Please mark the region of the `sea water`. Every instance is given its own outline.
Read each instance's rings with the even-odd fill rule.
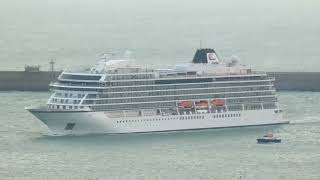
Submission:
[[[258,180],[320,180],[320,118],[320,93],[310,92],[279,92],[279,98],[285,120],[289,120],[291,124],[286,125],[204,130],[161,133],[142,133],[110,135],[70,136],[56,137],[47,135],[49,129],[23,108],[30,105],[45,103],[50,93],[28,92],[0,92],[0,179],[28,179],[32,180],[55,179],[121,179],[125,180],[132,179],[193,179],[221,179],[230,180],[235,179]],[[282,139],[282,144],[257,144],[256,139],[269,131],[271,131]]]

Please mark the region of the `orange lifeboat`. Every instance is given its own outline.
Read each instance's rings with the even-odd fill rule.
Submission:
[[[208,107],[208,102],[206,101],[197,101],[199,102],[195,102],[195,106],[198,107]]]
[[[223,106],[225,104],[225,100],[223,99],[214,99],[210,101],[211,104],[217,106]]]
[[[191,101],[180,101],[182,102],[177,102],[177,106],[179,107],[190,108],[193,106],[193,102]]]

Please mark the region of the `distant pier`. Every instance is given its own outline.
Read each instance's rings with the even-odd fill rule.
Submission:
[[[49,89],[48,85],[51,81],[55,80],[61,72],[57,71],[0,71],[0,91],[48,91]],[[277,90],[282,91],[320,91],[320,72],[268,72],[268,75],[275,77],[276,81],[275,82],[275,86]]]

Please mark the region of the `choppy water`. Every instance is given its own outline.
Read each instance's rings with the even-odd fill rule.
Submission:
[[[222,57],[228,57],[235,54],[245,63],[262,70],[277,71],[318,71],[320,67],[319,59],[320,29],[320,0],[314,0],[184,0],[67,0],[30,0],[23,2],[19,0],[0,0],[0,70],[22,70],[25,64],[40,64],[44,70],[48,69],[49,59],[55,58],[59,69],[71,69],[76,67],[92,65],[97,59],[99,54],[117,49],[130,49],[137,60],[142,63],[169,63],[190,61],[201,39],[203,47],[214,47]]]
[[[0,179],[42,179],[124,179],[216,179],[235,180],[239,179],[254,180],[320,180],[320,122],[319,118],[320,112],[320,93],[302,92],[281,92],[279,96],[280,102],[284,110],[284,118],[290,120],[292,124],[283,126],[222,129],[199,131],[141,134],[113,135],[100,135],[68,137],[52,137],[46,136],[47,128],[22,108],[31,104],[45,103],[48,93],[23,92],[0,92]],[[271,129],[282,138],[283,143],[279,144],[261,145],[257,144],[255,139]]]

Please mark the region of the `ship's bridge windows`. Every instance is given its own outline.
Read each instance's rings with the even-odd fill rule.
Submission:
[[[101,79],[101,75],[75,75],[67,74],[63,74],[61,78],[63,79],[67,79],[80,80],[99,80]]]

